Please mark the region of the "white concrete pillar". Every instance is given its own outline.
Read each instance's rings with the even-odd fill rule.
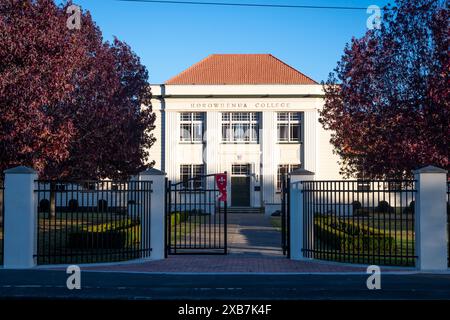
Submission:
[[[37,251],[37,204],[35,192],[35,181],[38,177],[36,171],[30,168],[21,166],[4,171],[5,175],[4,206],[4,269],[24,269],[36,266],[36,259],[34,256]]]
[[[415,245],[418,258],[416,266],[421,270],[426,270],[435,271],[448,269],[447,260],[448,250],[447,245],[448,241],[447,226],[447,171],[443,169],[431,166],[428,166],[413,172],[417,181],[417,195],[415,201],[415,232],[416,240]]]
[[[152,191],[150,205],[150,243],[152,250],[150,256],[150,260],[160,260],[165,258],[165,178],[166,174],[159,170],[152,168],[140,173],[139,176],[139,181],[152,181]],[[147,208],[143,209],[147,211]]]
[[[304,233],[303,218],[303,188],[302,181],[310,181],[314,180],[315,174],[312,172],[302,169],[297,169],[290,173],[290,177],[291,183],[289,187],[290,189],[290,255],[292,260],[308,260],[302,252],[303,246],[303,237]]]

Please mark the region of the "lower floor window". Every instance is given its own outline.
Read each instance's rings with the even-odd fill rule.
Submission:
[[[300,164],[284,164],[278,166],[277,175],[277,192],[281,192],[282,186],[282,182],[283,176],[284,176],[301,167]]]
[[[204,171],[204,165],[202,164],[200,165],[181,165],[180,168],[180,179],[183,183],[183,187],[186,189],[199,189],[203,187],[204,185],[204,177],[203,179]]]

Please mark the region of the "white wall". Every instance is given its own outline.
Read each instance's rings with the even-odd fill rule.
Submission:
[[[324,131],[318,121],[318,110],[323,106],[323,91],[321,85],[226,85],[222,86],[194,85],[175,85],[155,86],[151,87],[154,95],[154,110],[161,109],[165,117],[165,125],[161,122],[162,114],[158,119],[156,132],[163,132],[151,152],[154,157],[163,159],[165,164],[157,166],[167,172],[167,177],[173,181],[179,181],[179,169],[181,164],[207,164],[206,169],[208,174],[227,171],[231,175],[231,164],[251,164],[255,175],[251,180],[252,206],[259,207],[264,203],[268,205],[280,202],[280,195],[276,193],[276,178],[278,164],[303,164],[304,168],[316,173],[316,179],[339,179],[338,157],[332,153],[332,147],[329,143],[330,133]],[[221,112],[261,112],[260,125],[262,129],[259,144],[221,144]],[[278,144],[276,140],[277,131],[276,112],[300,112],[304,113],[303,145],[294,145]],[[179,144],[178,112],[206,112],[205,128],[207,133],[204,145],[200,144]],[[262,192],[254,192],[254,186],[261,185]],[[228,196],[231,202],[231,189],[229,185]]]

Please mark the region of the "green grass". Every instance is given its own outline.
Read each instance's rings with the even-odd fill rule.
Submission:
[[[80,231],[89,232],[112,230],[112,227],[119,225],[128,217],[121,214],[103,213],[94,213],[81,212],[77,213],[57,213],[55,218],[49,218],[48,214],[40,213],[38,221],[39,225],[38,246],[38,264],[61,264],[111,262],[122,261],[139,258],[139,254],[134,251],[139,248],[139,242],[135,241],[133,242],[129,241],[126,247],[119,249],[107,249],[101,248],[95,249],[75,249],[68,246],[69,235]],[[140,230],[139,224],[137,224],[131,230],[126,231],[131,233],[133,238],[139,238]],[[127,233],[128,238],[130,233]]]
[[[405,256],[414,256],[414,227],[412,219],[406,222],[405,217],[394,213],[390,214],[353,218],[349,217],[345,218],[339,218],[328,216],[318,216],[315,223],[314,248],[316,252],[310,254],[313,258],[324,260],[368,264],[395,265],[414,266],[415,262],[414,258]]]
[[[188,216],[186,220],[183,220],[175,224],[172,219],[170,234],[171,234],[171,243],[184,244],[185,242],[189,243],[189,237],[192,235],[199,234],[205,230],[201,229],[204,225],[204,223],[208,221],[209,217],[207,216],[192,215]]]
[[[274,227],[277,231],[281,232],[281,217],[271,217],[270,220],[270,222],[273,228]]]

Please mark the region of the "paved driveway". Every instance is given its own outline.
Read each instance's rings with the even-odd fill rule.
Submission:
[[[270,217],[267,217],[261,214],[230,214],[228,220],[228,241],[230,254],[235,254],[251,256],[272,257],[282,257],[281,242],[281,233],[275,229],[270,222]]]

